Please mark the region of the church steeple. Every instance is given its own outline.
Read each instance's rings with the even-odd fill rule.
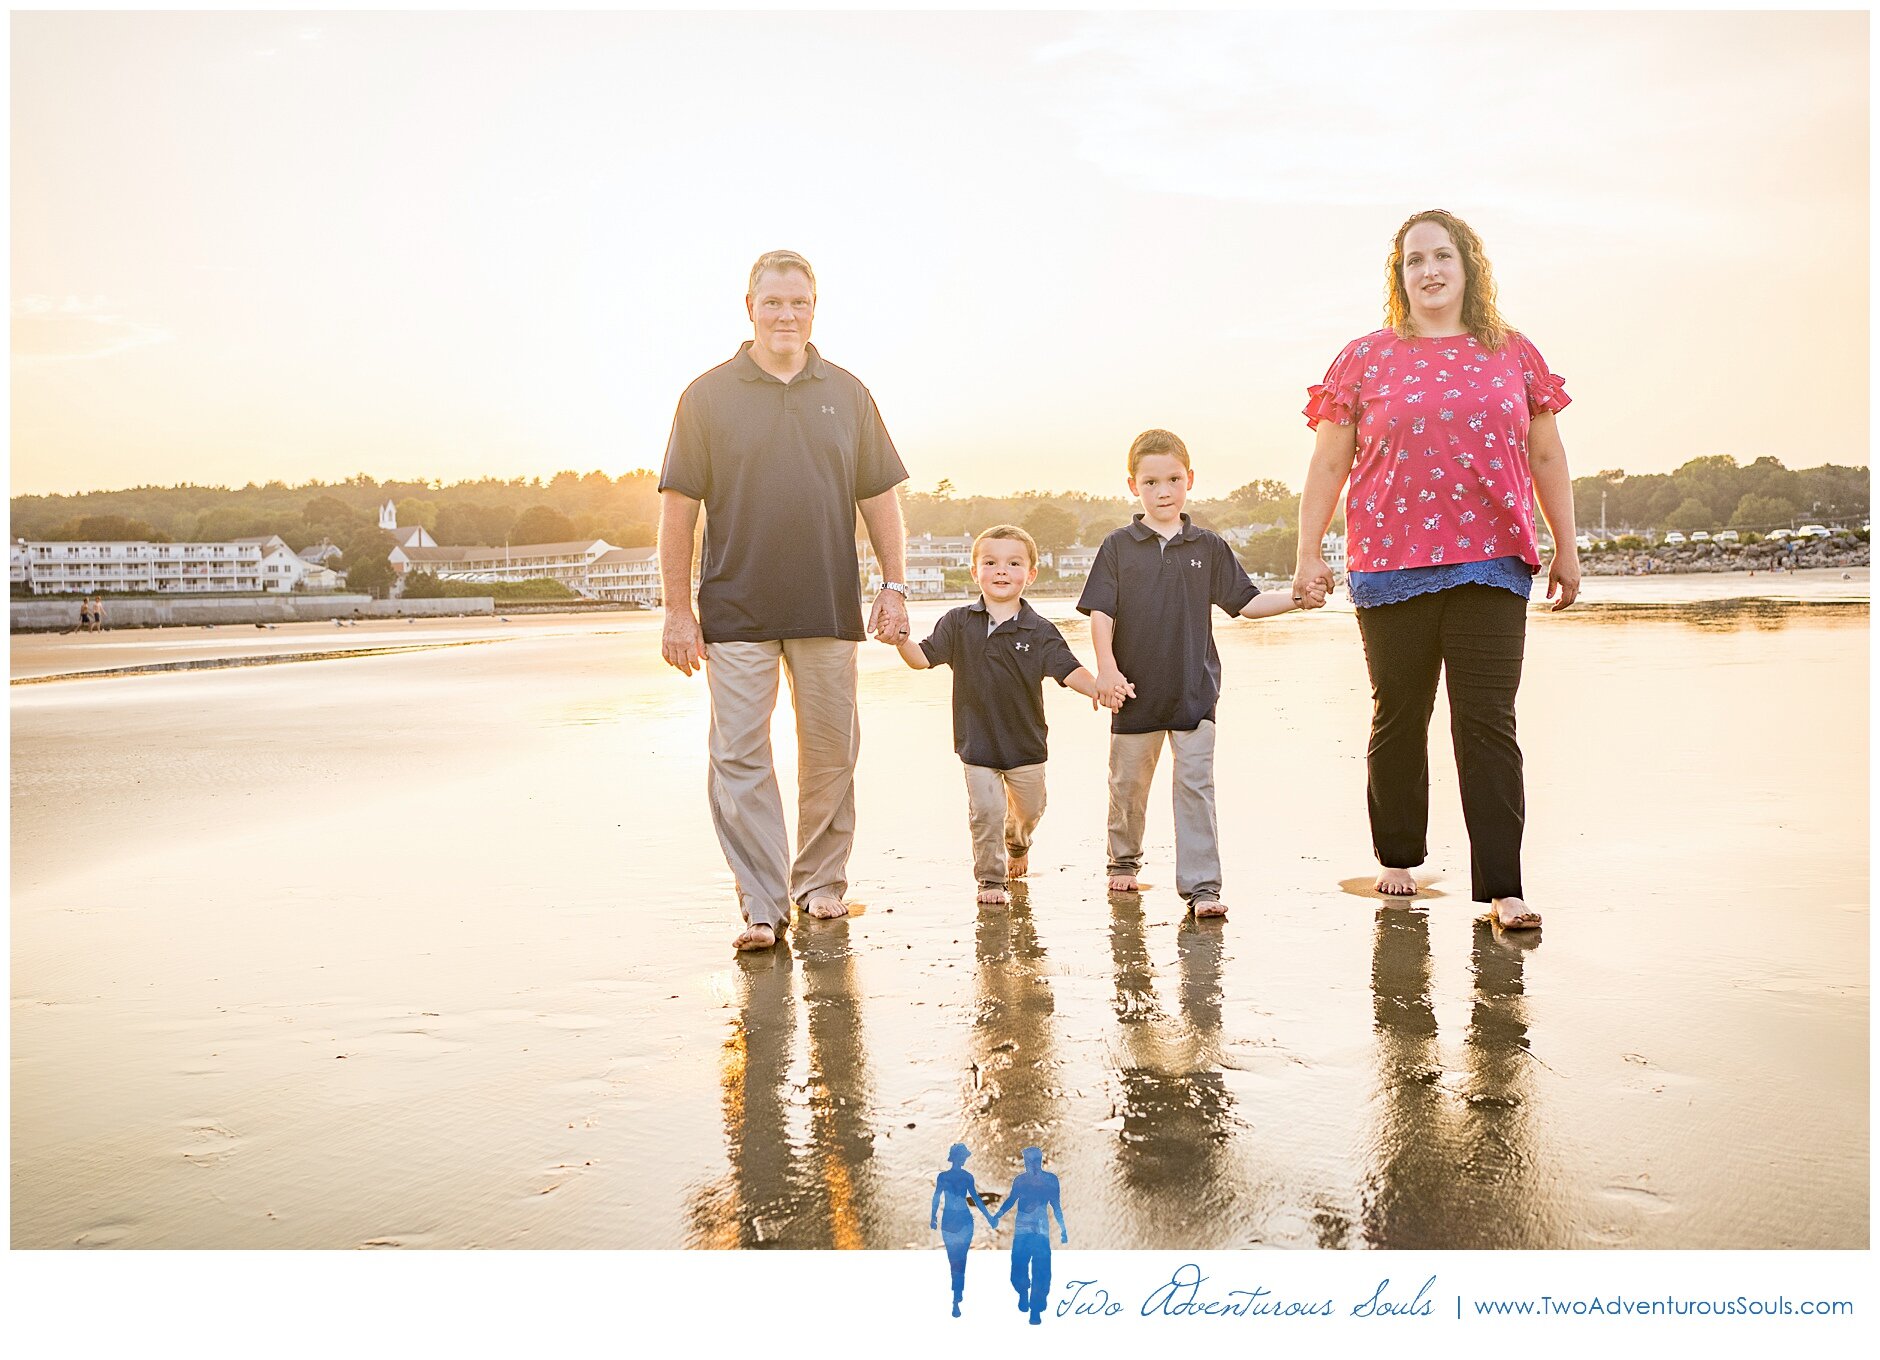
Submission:
[[[379,527],[384,530],[390,531],[397,529],[395,503],[389,498],[380,509],[379,520]]]

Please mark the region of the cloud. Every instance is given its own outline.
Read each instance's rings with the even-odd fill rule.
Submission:
[[[172,340],[172,333],[157,324],[125,316],[105,299],[95,298],[27,296],[13,303],[11,336],[12,356],[16,362],[66,362],[98,360],[129,350]]]
[[[1045,104],[1069,130],[1078,156],[1104,173],[1145,191],[1251,203],[1341,206],[1441,202],[1589,219],[1644,212],[1670,223],[1713,206],[1720,183],[1740,180],[1747,161],[1762,193],[1808,192],[1808,181],[1793,164],[1793,149],[1844,131],[1852,108],[1865,128],[1864,70],[1845,56],[1850,25],[1807,21],[1809,16],[1668,15],[1326,14],[1103,15],[1035,53]],[[1852,85],[1853,104],[1818,94]],[[1782,66],[1766,59],[1772,42],[1786,48]]]

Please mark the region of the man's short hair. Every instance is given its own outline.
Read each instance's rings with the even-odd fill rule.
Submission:
[[[1016,525],[1004,524],[990,527],[981,531],[975,538],[972,545],[972,557],[976,561],[980,544],[988,539],[1014,540],[1023,544],[1027,552],[1030,566],[1035,569],[1039,562],[1039,550],[1033,537],[1024,529]]]
[[[1177,458],[1186,470],[1193,471],[1190,457],[1184,442],[1176,435],[1169,431],[1160,429],[1150,429],[1139,434],[1131,445],[1128,455],[1128,474],[1134,478],[1143,457],[1157,455],[1171,455]]]
[[[760,276],[769,271],[785,272],[800,270],[809,279],[812,301],[816,294],[815,272],[805,257],[795,251],[779,250],[763,253],[752,266],[747,287],[747,298],[755,296]]]

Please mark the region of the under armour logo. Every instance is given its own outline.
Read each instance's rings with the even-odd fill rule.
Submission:
[[[836,414],[836,408],[829,405],[822,405],[821,408],[822,413],[832,415]]]
[[[1029,651],[1031,645],[1027,642],[1019,641],[1015,643],[1015,650],[1022,652]]]
[[[1191,559],[1191,566],[1198,569],[1202,567],[1203,563],[1201,559]]]

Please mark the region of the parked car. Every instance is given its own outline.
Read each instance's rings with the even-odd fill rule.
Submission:
[[[1794,536],[1793,531],[1786,529],[1775,529],[1766,535],[1767,539],[1774,541],[1784,541],[1788,540]]]
[[[1711,541],[1712,537],[1707,531],[1696,531],[1691,536],[1691,542],[1707,542]]]
[[[1717,533],[1714,537],[1716,542],[1724,542],[1735,543],[1740,541],[1740,533],[1733,529],[1726,529]]]
[[[1589,551],[1593,546],[1593,540],[1590,534],[1582,533],[1577,535],[1575,540],[1577,548],[1583,551]]]
[[[1832,532],[1824,526],[1817,524],[1802,525],[1794,535],[1799,538],[1832,538]]]
[[[1681,545],[1687,542],[1686,536],[1681,532],[1677,531],[1673,531],[1666,534],[1663,541],[1667,545]]]

